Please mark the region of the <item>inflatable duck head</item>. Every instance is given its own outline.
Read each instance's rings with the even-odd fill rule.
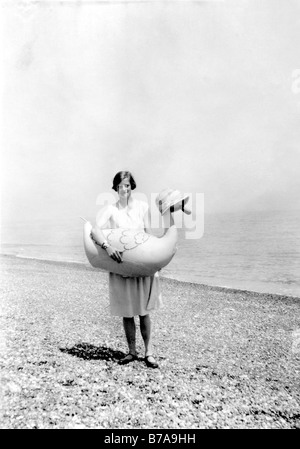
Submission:
[[[160,192],[156,198],[156,204],[158,208],[162,215],[164,215],[168,209],[171,213],[181,209],[185,214],[191,214],[191,211],[184,206],[189,201],[189,195],[183,195],[180,191],[176,190],[169,189],[165,189]]]

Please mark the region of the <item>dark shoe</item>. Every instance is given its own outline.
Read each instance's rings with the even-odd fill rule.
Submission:
[[[153,368],[157,368],[159,367],[158,363],[150,361],[149,358],[152,357],[153,359],[153,356],[151,355],[145,357],[145,362],[147,366],[148,367]]]
[[[118,362],[120,365],[124,365],[129,363],[132,362],[137,359],[137,356],[130,353],[128,354]]]

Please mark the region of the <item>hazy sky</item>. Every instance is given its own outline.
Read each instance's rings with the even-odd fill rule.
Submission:
[[[169,187],[192,193],[203,192],[205,196],[205,209],[210,212],[226,210],[300,208],[300,82],[293,76],[300,67],[300,1],[289,1],[228,1],[220,2],[118,2],[61,2],[27,3],[3,6],[3,39],[4,43],[2,121],[2,217],[3,221],[78,215],[89,216],[97,212],[96,199],[100,192],[111,191],[111,181],[117,170],[130,169],[135,177],[139,191],[148,194]]]

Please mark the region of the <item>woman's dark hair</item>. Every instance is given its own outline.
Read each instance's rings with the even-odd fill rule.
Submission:
[[[130,182],[131,188],[133,191],[136,187],[136,184],[134,179],[132,175],[129,171],[119,171],[115,176],[113,180],[113,185],[112,189],[114,189],[117,193],[117,188],[120,183],[121,183],[123,179],[128,178],[129,182]]]

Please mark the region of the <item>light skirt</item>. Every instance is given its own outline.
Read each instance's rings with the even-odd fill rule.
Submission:
[[[109,273],[109,288],[110,310],[112,316],[132,317],[138,315],[143,316],[148,314],[152,311],[160,308],[162,301],[159,279],[159,274],[155,273],[153,276],[132,278],[133,277],[124,277],[120,275],[112,273]]]

